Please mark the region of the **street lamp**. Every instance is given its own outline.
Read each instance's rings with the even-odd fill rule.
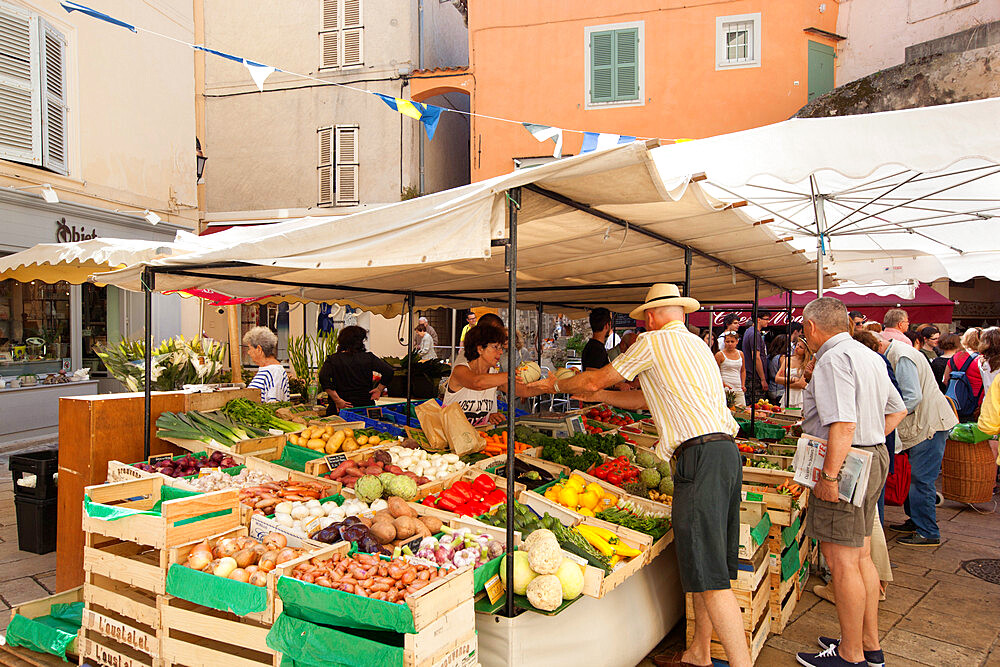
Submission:
[[[203,175],[206,163],[208,158],[203,154],[200,142],[196,137],[196,168],[197,184],[203,184]]]

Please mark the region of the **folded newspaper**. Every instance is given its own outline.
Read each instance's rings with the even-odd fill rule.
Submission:
[[[843,464],[839,486],[839,496],[841,500],[862,507],[867,490],[872,458],[872,452],[852,446]],[[820,480],[827,452],[827,441],[812,435],[804,434],[799,439],[792,463],[794,468],[794,481],[811,488]]]

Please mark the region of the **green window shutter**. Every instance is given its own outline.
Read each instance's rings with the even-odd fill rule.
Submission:
[[[591,80],[591,87],[590,94],[591,102],[611,102],[615,100],[614,71],[614,31],[592,32],[590,36]]]
[[[638,99],[638,29],[632,28],[615,31],[615,75],[614,79],[615,101],[628,101]]]

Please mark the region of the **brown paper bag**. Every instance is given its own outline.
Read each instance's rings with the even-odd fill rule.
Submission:
[[[448,450],[448,439],[442,421],[442,409],[436,400],[429,400],[416,406],[414,410],[423,432],[428,442],[428,449],[433,450]]]
[[[479,451],[485,444],[484,440],[480,437],[478,432],[471,424],[458,404],[454,403],[443,407],[441,417],[445,433],[452,451],[460,456],[465,454]]]

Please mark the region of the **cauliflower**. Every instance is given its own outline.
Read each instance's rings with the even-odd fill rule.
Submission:
[[[563,559],[562,553],[558,543],[554,540],[541,539],[535,541],[528,550],[528,563],[532,570],[538,574],[543,575],[554,575],[559,569]]]
[[[552,611],[558,608],[563,602],[563,589],[559,578],[552,574],[547,574],[536,577],[527,585],[526,594],[528,601],[536,608],[545,611]]]
[[[550,541],[558,547],[558,541],[553,532],[547,529],[536,529],[528,535],[525,539],[520,548],[526,551],[530,550],[535,543],[539,541]]]

